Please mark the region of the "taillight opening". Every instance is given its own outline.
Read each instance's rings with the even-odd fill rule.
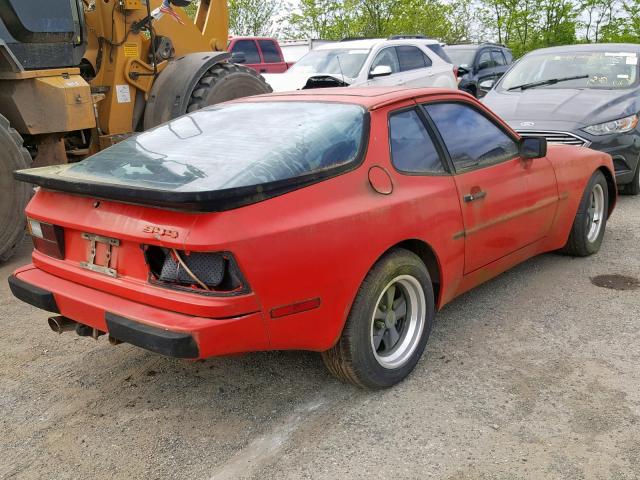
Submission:
[[[35,249],[42,253],[57,259],[64,259],[65,251],[64,229],[62,227],[32,219],[27,219],[28,231],[32,239]]]
[[[228,252],[193,252],[154,246],[144,246],[145,258],[150,270],[149,282],[156,285],[203,294],[216,295],[229,295],[247,293],[249,288],[237,265],[234,256]]]

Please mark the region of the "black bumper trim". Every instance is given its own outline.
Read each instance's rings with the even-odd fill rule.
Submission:
[[[60,313],[60,312],[55,299],[53,293],[24,281],[12,275],[8,278],[10,289],[14,296],[24,302],[44,310],[55,313]]]
[[[109,312],[105,312],[105,320],[110,335],[116,339],[154,352],[173,357],[180,358],[197,358],[199,355],[198,347],[193,337],[189,334],[169,331],[143,324]]]

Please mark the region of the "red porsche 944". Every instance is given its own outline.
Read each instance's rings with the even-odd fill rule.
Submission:
[[[195,359],[241,352],[276,349],[301,349],[321,352],[326,366],[337,377],[371,389],[392,386],[410,373],[423,353],[438,309],[460,294],[536,254],[557,250],[580,257],[598,252],[617,195],[612,160],[607,154],[569,145],[547,146],[544,139],[520,137],[482,104],[462,92],[437,89],[312,89],[243,99],[197,111],[122,142],[79,163],[17,171],[16,178],[40,186],[26,211],[29,230],[34,242],[33,263],[18,269],[8,280],[15,297],[57,315],[48,320],[54,330],[97,336],[107,333],[113,343],[125,342],[169,356]]]

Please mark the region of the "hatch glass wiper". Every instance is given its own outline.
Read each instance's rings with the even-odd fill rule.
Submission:
[[[508,88],[507,91],[511,91],[519,89],[522,90],[543,86],[556,84],[556,83],[574,80],[590,78],[588,74],[583,75],[550,79],[533,82],[520,85]]]

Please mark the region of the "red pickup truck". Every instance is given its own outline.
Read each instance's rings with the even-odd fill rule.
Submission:
[[[251,68],[260,74],[267,73],[282,73],[286,71],[290,65],[284,61],[282,52],[277,40],[265,37],[232,37],[229,42],[227,49],[232,55],[231,61]]]

